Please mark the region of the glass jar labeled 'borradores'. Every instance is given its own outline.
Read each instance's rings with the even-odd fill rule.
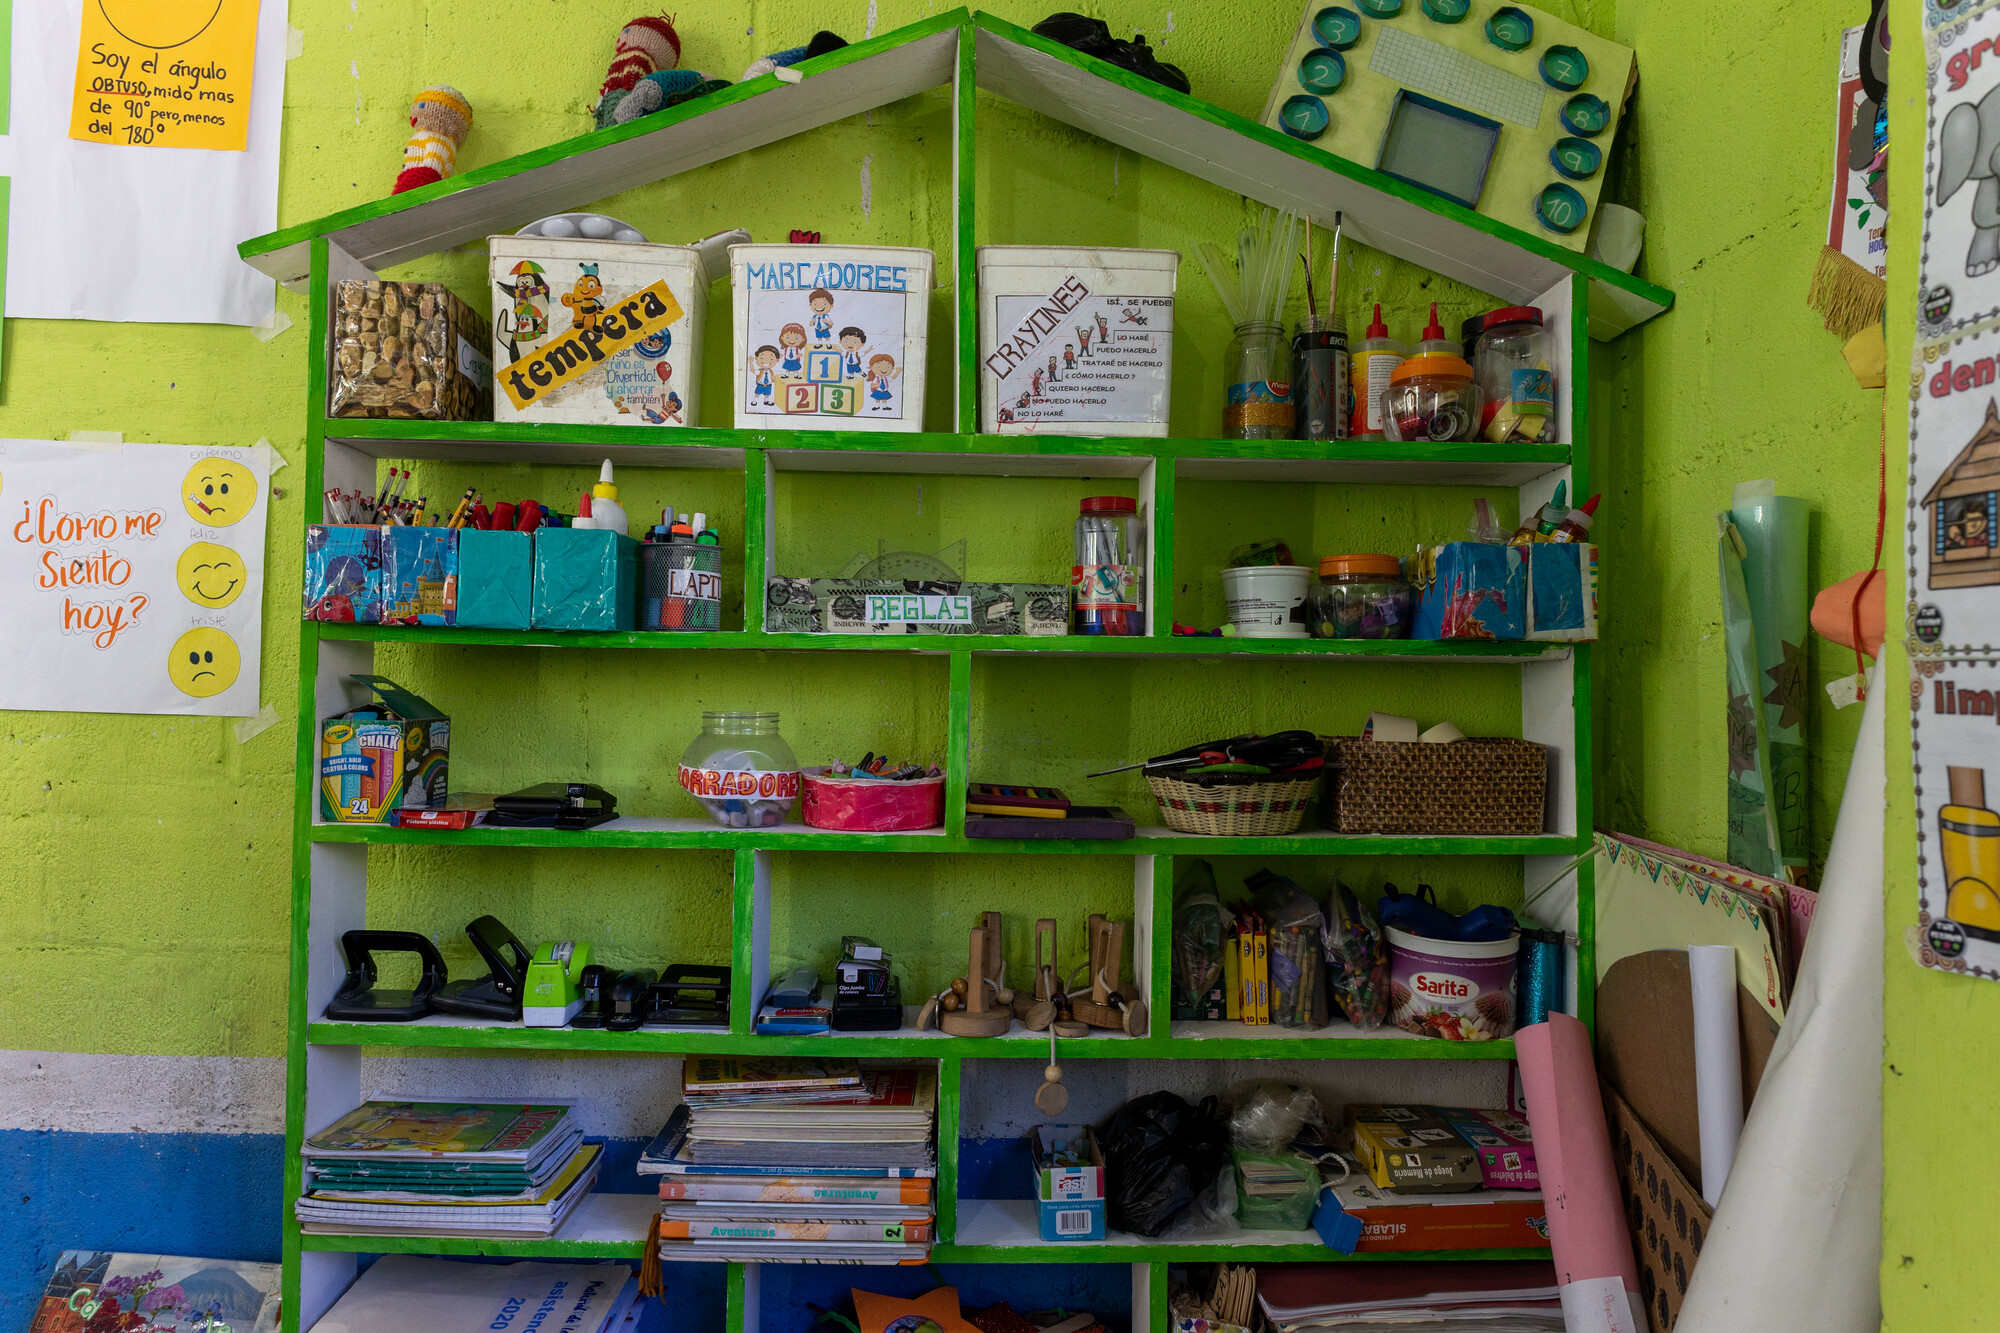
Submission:
[[[682,755],[679,770],[679,784],[697,798],[716,822],[728,827],[775,827],[782,823],[800,796],[800,768],[793,751],[779,733],[779,714],[704,712],[703,729]]]

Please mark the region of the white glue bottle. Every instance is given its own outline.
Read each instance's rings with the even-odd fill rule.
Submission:
[[[1349,438],[1383,440],[1382,397],[1389,387],[1391,373],[1408,355],[1407,346],[1388,337],[1388,330],[1382,319],[1381,305],[1373,306],[1373,320],[1366,328],[1366,336],[1352,347],[1349,360],[1352,379],[1353,417]]]
[[[591,526],[600,530],[608,530],[624,535],[629,535],[629,522],[626,512],[617,499],[618,489],[613,480],[613,463],[607,458],[602,464],[599,480],[592,489]]]

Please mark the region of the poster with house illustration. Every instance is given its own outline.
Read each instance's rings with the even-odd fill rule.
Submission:
[[[1949,659],[1992,655],[2000,641],[2000,332],[1989,331],[1957,343],[1923,368],[1923,386],[1912,413],[1908,634],[1912,655]]]

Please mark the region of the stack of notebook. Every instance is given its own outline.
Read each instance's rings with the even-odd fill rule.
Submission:
[[[1547,1262],[1455,1261],[1424,1263],[1338,1263],[1258,1267],[1258,1303],[1279,1333],[1413,1333],[1422,1329],[1446,1330],[1475,1329],[1480,1333],[1562,1333],[1564,1325],[1554,1264]]]
[[[531,1326],[568,1333],[626,1333],[633,1325],[640,1284],[624,1263],[481,1263],[387,1254],[361,1274],[314,1327],[320,1333],[485,1333]]]
[[[684,1101],[640,1160],[639,1173],[661,1175],[660,1253],[668,1261],[782,1261],[849,1264],[923,1263],[928,1257],[934,1224],[936,1069],[840,1060],[689,1059],[684,1066]]]
[[[601,1146],[584,1143],[570,1106],[562,1104],[477,1104],[370,1101],[305,1142],[306,1189],[295,1205],[304,1233],[452,1236],[535,1239],[552,1236],[589,1192],[598,1175]]]

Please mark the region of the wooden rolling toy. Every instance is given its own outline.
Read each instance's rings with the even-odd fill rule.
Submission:
[[[1056,973],[1056,921],[1045,918],[1037,921],[1035,931],[1035,966],[1032,998],[1018,992],[1013,999],[1015,1013],[1030,1031],[1046,1030],[1058,1018],[1061,1005],[1061,990]],[[1047,943],[1046,957],[1043,948],[1045,939]]]
[[[1074,997],[1070,1004],[1075,1018],[1090,1027],[1122,1032],[1130,1036],[1143,1037],[1147,1030],[1147,1007],[1142,999],[1124,996],[1119,988],[1125,924],[1106,921],[1101,915],[1093,914],[1089,919],[1089,967],[1088,998]]]
[[[997,951],[997,946],[989,943],[989,928],[983,925],[970,931],[969,948],[969,968],[962,1008],[940,1014],[939,1021],[942,1030],[950,1035],[965,1037],[996,1037],[1006,1033],[1014,1020],[1011,1010],[992,1007],[993,992],[997,990],[997,980],[986,975],[989,960]]]

